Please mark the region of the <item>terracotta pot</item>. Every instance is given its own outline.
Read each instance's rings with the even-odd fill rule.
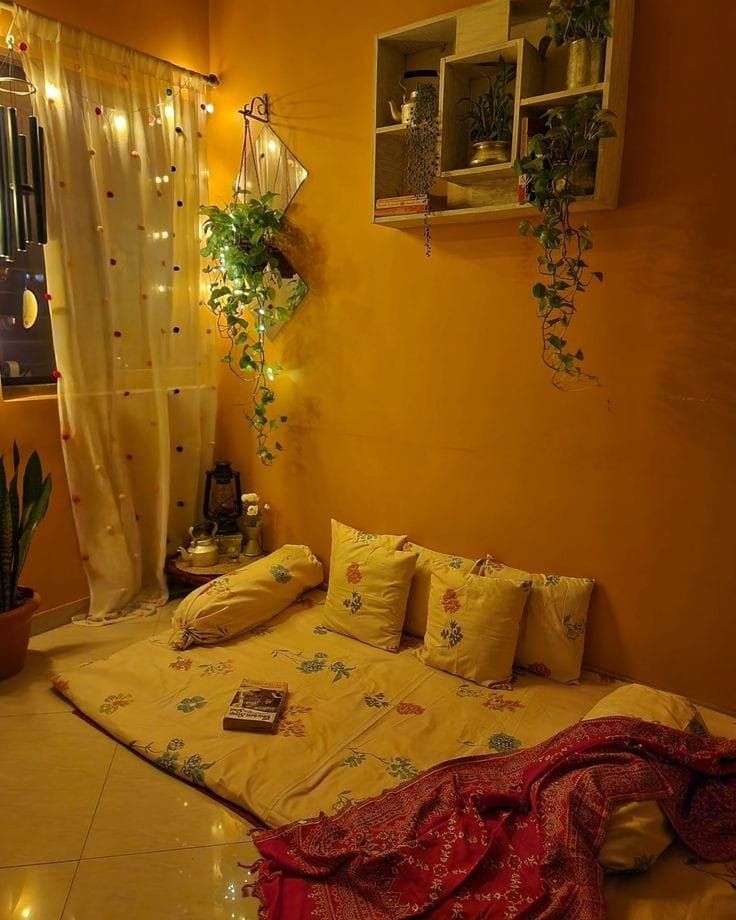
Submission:
[[[31,623],[33,615],[40,605],[40,595],[28,588],[18,588],[19,594],[24,599],[21,605],[10,611],[0,613],[0,680],[9,678],[20,672],[24,666],[30,637]]]

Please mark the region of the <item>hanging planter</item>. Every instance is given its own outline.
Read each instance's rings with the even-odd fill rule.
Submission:
[[[525,178],[529,192],[529,201],[542,213],[539,221],[523,220],[520,225],[520,234],[533,236],[544,250],[537,260],[542,280],[534,285],[532,292],[536,299],[541,323],[543,363],[553,372],[553,384],[563,389],[596,382],[596,377],[582,371],[583,353],[580,349],[573,350],[568,343],[569,328],[576,313],[578,295],[585,292],[593,279],[603,282],[603,273],[589,269],[587,254],[593,247],[591,231],[587,224],[576,225],[572,220],[571,207],[575,200],[591,191],[595,180],[595,164],[600,140],[616,136],[610,121],[611,113],[602,109],[595,97],[583,96],[572,106],[551,108],[544,116],[546,131],[530,139],[530,155],[516,162],[517,173]]]
[[[252,385],[252,407],[244,412],[257,437],[257,455],[264,465],[270,465],[283,448],[274,434],[288,418],[274,411],[276,395],[273,384],[281,369],[279,364],[267,361],[266,338],[269,329],[287,320],[306,293],[306,285],[298,276],[290,277],[277,243],[284,224],[284,212],[273,207],[274,193],[269,192],[261,196],[237,198],[224,207],[210,206],[201,209],[205,217],[202,256],[210,261],[204,270],[210,276],[208,305],[216,317],[219,330],[228,343],[228,349],[223,359],[235,374]]]
[[[438,156],[437,149],[439,137],[438,110],[438,94],[437,87],[430,83],[420,83],[412,95],[413,107],[407,127],[407,185],[411,193],[421,198],[424,202],[424,231],[425,251],[427,256],[431,256],[430,191],[437,177],[438,167]]]

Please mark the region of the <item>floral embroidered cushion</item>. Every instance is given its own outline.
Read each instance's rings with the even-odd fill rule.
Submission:
[[[606,870],[618,872],[646,871],[676,838],[657,801],[637,801],[617,804],[612,807],[603,843],[598,853],[598,861]],[[613,716],[628,716],[658,723],[669,727],[702,735],[708,734],[700,712],[692,703],[681,697],[638,684],[629,684],[618,688],[598,702],[582,721]]]
[[[404,630],[407,634],[420,638],[424,637],[427,625],[431,575],[436,566],[449,568],[462,573],[469,573],[474,567],[475,561],[458,556],[447,555],[407,541],[403,546],[403,550],[417,554],[416,570],[411,584],[404,625]]]
[[[531,583],[528,601],[522,622],[515,661],[517,665],[543,677],[564,683],[579,683],[589,602],[594,583],[594,579],[528,573],[488,558],[483,566],[483,574],[489,577],[528,579]]]
[[[305,591],[320,584],[324,575],[322,565],[306,546],[286,545],[270,554],[233,572],[210,581],[187,596],[178,607],[172,620],[173,631],[168,642],[175,649],[184,649],[194,644],[215,645],[258,626],[290,605]]]
[[[463,573],[449,567],[439,566],[431,573],[428,619],[423,648],[419,654],[425,664],[487,686],[507,681],[512,677],[512,669],[522,615],[529,591],[529,580],[489,578],[471,573]]]
[[[396,652],[399,646],[409,590],[416,563],[416,555],[399,551],[406,540],[405,536],[367,534],[332,520],[332,542],[328,593],[325,603],[325,625],[334,631],[360,640],[374,646]]]

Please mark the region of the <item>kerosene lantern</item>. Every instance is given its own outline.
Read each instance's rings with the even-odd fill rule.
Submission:
[[[240,473],[232,469],[230,461],[221,460],[215,462],[214,469],[206,471],[206,479],[203,511],[205,518],[216,523],[221,552],[231,554],[234,550],[230,544],[238,540],[238,554],[242,535],[237,526],[237,522],[243,511],[241,496]]]

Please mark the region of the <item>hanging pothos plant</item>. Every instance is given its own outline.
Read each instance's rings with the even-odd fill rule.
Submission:
[[[274,412],[275,391],[272,385],[281,369],[278,363],[268,364],[266,357],[266,333],[269,328],[288,319],[306,292],[306,286],[300,278],[281,275],[286,262],[278,247],[278,239],[284,224],[284,211],[271,207],[275,195],[269,192],[260,197],[237,198],[224,207],[208,206],[202,208],[204,241],[201,255],[209,261],[204,270],[210,277],[208,306],[216,316],[219,330],[228,343],[228,349],[223,359],[237,376],[252,383],[252,410],[245,413],[257,436],[257,455],[263,464],[270,465],[283,448],[275,436],[276,431],[288,418]],[[279,296],[279,291],[286,287],[286,295]]]
[[[427,256],[431,256],[431,231],[429,219],[431,207],[429,193],[437,177],[438,163],[437,151],[439,134],[438,113],[438,92],[434,85],[427,83],[420,83],[417,87],[412,115],[407,127],[407,184],[410,192],[424,199],[424,229],[425,251]]]
[[[542,213],[538,221],[523,220],[520,225],[521,234],[535,237],[544,251],[537,261],[543,280],[534,285],[532,292],[537,301],[541,325],[543,362],[553,371],[553,383],[564,390],[580,383],[594,383],[597,378],[582,371],[583,352],[568,345],[569,327],[577,309],[577,295],[585,292],[594,278],[603,282],[603,273],[590,270],[586,257],[593,246],[590,228],[584,223],[576,227],[571,218],[571,207],[575,199],[591,190],[585,187],[594,173],[599,141],[615,136],[615,130],[610,122],[612,113],[602,109],[595,97],[583,96],[572,106],[550,108],[544,116],[545,132],[534,136],[529,142],[529,155],[516,163],[517,172],[527,178],[530,202]]]

